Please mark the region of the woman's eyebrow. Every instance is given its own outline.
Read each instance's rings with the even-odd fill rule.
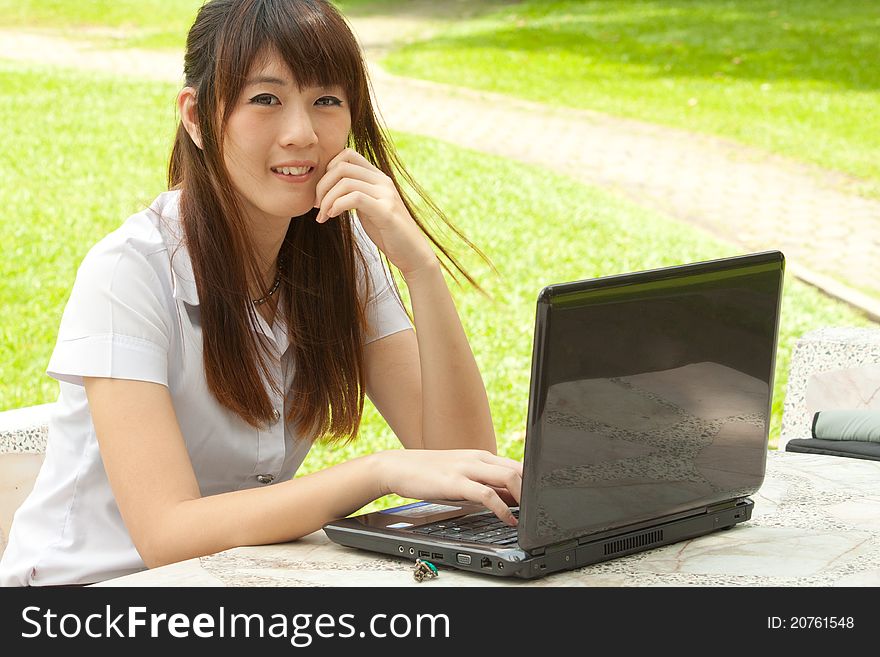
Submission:
[[[245,88],[262,84],[271,84],[279,86],[288,86],[292,84],[291,80],[274,77],[267,75],[262,75],[251,78],[248,78],[245,82]],[[307,88],[328,91],[337,91],[343,87],[340,84],[332,84],[325,85],[319,85],[310,86]]]
[[[273,84],[281,86],[286,86],[288,83],[288,81],[279,78],[268,76],[259,76],[257,77],[251,78],[246,81],[246,86],[252,86],[262,84]]]

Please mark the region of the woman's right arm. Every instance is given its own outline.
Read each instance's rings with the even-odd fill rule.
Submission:
[[[317,530],[330,521],[347,515],[391,491],[406,497],[468,500],[483,503],[505,521],[513,522],[510,512],[493,487],[507,490],[518,502],[523,468],[518,462],[477,450],[393,450],[357,458],[312,474],[269,486],[202,497],[167,388],[159,384],[130,380],[85,377],[84,382],[105,470],[122,516],[134,544],[148,568],[245,545],[269,544],[293,540]]]

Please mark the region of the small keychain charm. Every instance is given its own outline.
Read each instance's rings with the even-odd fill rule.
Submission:
[[[436,566],[429,562],[417,558],[413,572],[413,577],[417,582],[421,582],[426,578],[435,578],[440,574]]]

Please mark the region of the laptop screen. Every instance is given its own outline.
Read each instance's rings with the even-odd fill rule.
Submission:
[[[526,496],[521,514],[520,543],[526,550],[574,537],[644,524],[659,518],[703,511],[706,506],[753,494],[762,483],[765,466],[782,275],[782,254],[775,252],[547,287],[538,304],[526,453]]]

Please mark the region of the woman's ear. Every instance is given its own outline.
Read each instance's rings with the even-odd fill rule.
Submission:
[[[177,99],[177,103],[182,122],[187,132],[190,136],[194,143],[199,149],[203,148],[201,136],[198,124],[197,111],[197,94],[195,89],[191,87],[185,87],[179,93]]]

